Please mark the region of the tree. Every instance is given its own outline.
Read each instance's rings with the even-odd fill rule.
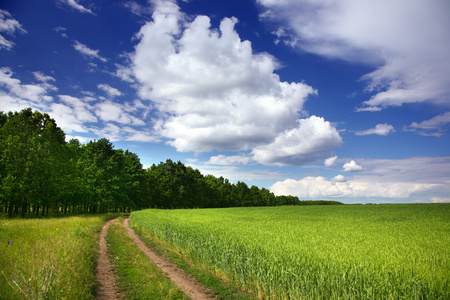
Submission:
[[[78,163],[81,170],[81,184],[84,191],[85,198],[83,204],[86,210],[93,212],[105,212],[109,207],[122,206],[119,204],[128,200],[125,191],[125,186],[126,180],[124,174],[125,159],[122,150],[115,150],[113,144],[107,139],[103,138],[97,141],[91,141],[81,147],[81,156]]]
[[[65,134],[48,114],[43,114],[37,111],[33,112],[30,108],[15,113],[9,112],[7,116],[2,113],[0,119],[1,124],[0,131],[0,155],[2,164],[0,193],[4,202],[8,207],[8,214],[11,218],[13,211],[20,212],[23,217],[31,205],[36,208],[42,205],[47,207],[58,200],[58,187],[61,183],[62,174],[65,170],[64,161]]]

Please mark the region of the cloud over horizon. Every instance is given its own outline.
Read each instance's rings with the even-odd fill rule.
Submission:
[[[338,175],[331,179],[328,179],[323,176],[307,176],[299,180],[291,179],[277,182],[269,189],[277,195],[294,195],[302,199],[342,198],[347,199],[355,199],[359,198],[364,199],[370,198],[403,199],[414,197],[419,201],[436,201],[431,198],[422,198],[420,193],[432,191],[439,194],[448,194],[450,191],[450,183],[449,179],[450,173],[450,157],[412,157],[398,160],[390,159],[361,159],[365,167],[364,174],[347,177]],[[348,168],[358,166],[352,159],[352,163],[346,164]]]

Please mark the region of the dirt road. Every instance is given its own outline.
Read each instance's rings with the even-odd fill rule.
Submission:
[[[96,277],[98,284],[96,292],[96,299],[101,300],[116,299],[120,299],[117,288],[115,284],[115,278],[114,274],[112,270],[112,265],[109,259],[108,254],[108,248],[106,240],[107,233],[110,226],[114,220],[110,220],[105,223],[100,233],[99,240],[99,257],[97,263],[97,272]]]
[[[174,264],[170,262],[163,256],[158,255],[156,252],[146,246],[139,236],[129,226],[129,220],[125,219],[123,223],[128,233],[137,245],[147,256],[151,260],[162,270],[169,275],[168,276],[183,292],[194,300],[210,300],[215,298],[213,293],[208,293],[208,291],[203,285],[180,269]],[[120,295],[117,291],[114,274],[112,271],[112,265],[108,257],[106,238],[107,232],[110,225],[114,220],[112,220],[107,222],[100,233],[99,246],[99,257],[96,277],[99,284],[96,295],[96,299],[120,299]]]

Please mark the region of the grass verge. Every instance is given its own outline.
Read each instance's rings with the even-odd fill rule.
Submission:
[[[207,265],[194,264],[184,253],[168,244],[150,235],[135,225],[131,222],[131,226],[144,242],[147,246],[157,252],[159,255],[163,255],[178,266],[181,269],[195,278],[207,288],[216,294],[216,299],[223,300],[255,300],[256,298],[240,290],[239,288],[232,284],[224,281],[217,277]]]
[[[118,278],[116,284],[124,299],[191,299],[180,290],[176,286],[167,276],[167,275],[154,264],[148,258],[136,245],[126,231],[122,224],[123,218],[121,217],[114,221],[110,227],[106,239],[108,243],[110,254],[110,258],[115,266],[114,268]]]
[[[98,235],[105,221],[118,216],[117,214],[108,214],[106,215],[89,215],[58,218],[32,219],[20,219],[0,220],[0,299],[94,299],[94,293],[96,285],[95,274],[95,269],[98,253]]]

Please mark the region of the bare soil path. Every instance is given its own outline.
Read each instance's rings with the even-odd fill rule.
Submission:
[[[216,299],[213,293],[208,294],[208,291],[203,285],[180,269],[174,264],[170,262],[164,257],[159,255],[154,251],[146,246],[139,236],[135,233],[133,229],[129,227],[129,222],[128,218],[123,221],[123,225],[124,225],[128,233],[132,238],[137,245],[160,269],[167,273],[169,278],[186,294],[194,300],[207,300]]]
[[[121,299],[115,284],[115,277],[113,271],[112,265],[109,259],[108,255],[106,238],[109,227],[114,220],[110,220],[105,223],[100,233],[99,240],[99,257],[97,263],[97,271],[96,278],[99,285],[98,286],[96,292],[96,299],[98,300]]]

